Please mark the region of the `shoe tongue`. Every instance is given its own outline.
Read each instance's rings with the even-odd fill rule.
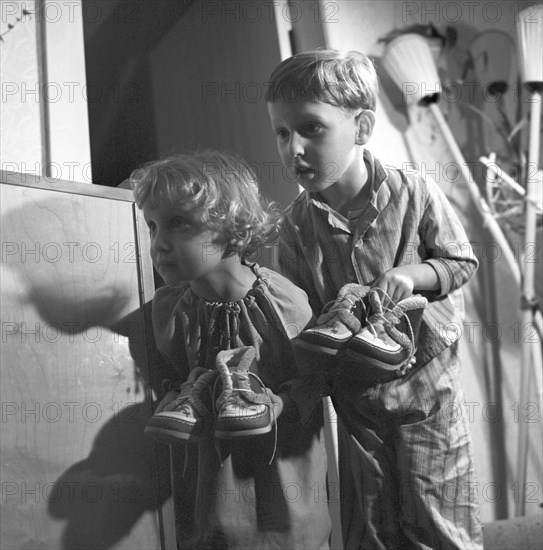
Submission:
[[[353,314],[362,322],[367,318],[368,314],[368,308],[369,302],[366,298],[365,300],[358,300],[353,311]]]
[[[368,299],[373,313],[381,313],[383,309],[381,300],[378,292],[374,289],[371,290],[373,291],[370,291]]]
[[[386,322],[386,319],[379,315],[374,315],[368,320],[368,325],[371,325],[375,335],[380,338],[387,335],[384,326]]]
[[[243,347],[237,348],[220,352],[224,354],[226,364],[230,370],[239,367],[245,367],[247,370],[255,358],[255,350],[250,346]]]
[[[187,415],[185,416],[190,416],[192,411],[191,412],[191,408],[186,404],[185,404],[177,408],[177,412]]]

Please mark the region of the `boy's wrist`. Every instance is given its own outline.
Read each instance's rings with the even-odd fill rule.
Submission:
[[[425,291],[440,291],[440,280],[434,268],[429,264],[421,263],[419,264],[406,265],[395,268],[398,272],[412,280],[414,290]]]

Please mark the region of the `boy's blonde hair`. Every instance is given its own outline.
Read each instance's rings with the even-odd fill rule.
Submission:
[[[265,98],[267,102],[274,102],[280,100],[291,102],[299,100],[320,101],[338,107],[351,110],[368,109],[375,111],[378,91],[378,78],[372,61],[365,55],[357,51],[351,51],[344,53],[331,49],[306,52],[297,54],[281,62],[272,73]]]
[[[257,179],[251,167],[242,159],[234,154],[210,150],[203,150],[190,155],[180,154],[150,162],[132,172],[130,178],[138,207],[149,206],[153,208],[165,203],[170,204],[179,209],[195,226],[218,232],[223,236],[222,243],[225,247],[225,255],[237,253],[244,259],[251,259],[259,251],[260,247],[271,244],[276,240],[279,215],[275,205],[265,200],[259,193]]]

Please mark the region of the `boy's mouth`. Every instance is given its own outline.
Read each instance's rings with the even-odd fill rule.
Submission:
[[[295,166],[295,171],[296,177],[305,180],[313,180],[315,177],[316,172],[315,170],[308,167],[299,166]]]

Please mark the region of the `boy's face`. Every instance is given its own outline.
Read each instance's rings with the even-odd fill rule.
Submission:
[[[359,132],[359,120],[355,112],[349,112],[326,103],[301,100],[292,102],[280,100],[268,104],[268,108],[272,127],[276,135],[279,154],[289,173],[289,178],[297,182],[309,192],[321,192],[339,181],[355,180],[358,176],[359,164],[355,159],[360,151],[357,144],[357,136]]]
[[[167,285],[174,286],[184,282],[194,281],[209,274],[215,270],[222,259],[222,248],[218,243],[218,233],[197,227],[192,223],[185,213],[169,204],[161,204],[157,206],[151,206],[144,204],[142,209],[145,219],[150,231],[152,260],[155,267]]]

